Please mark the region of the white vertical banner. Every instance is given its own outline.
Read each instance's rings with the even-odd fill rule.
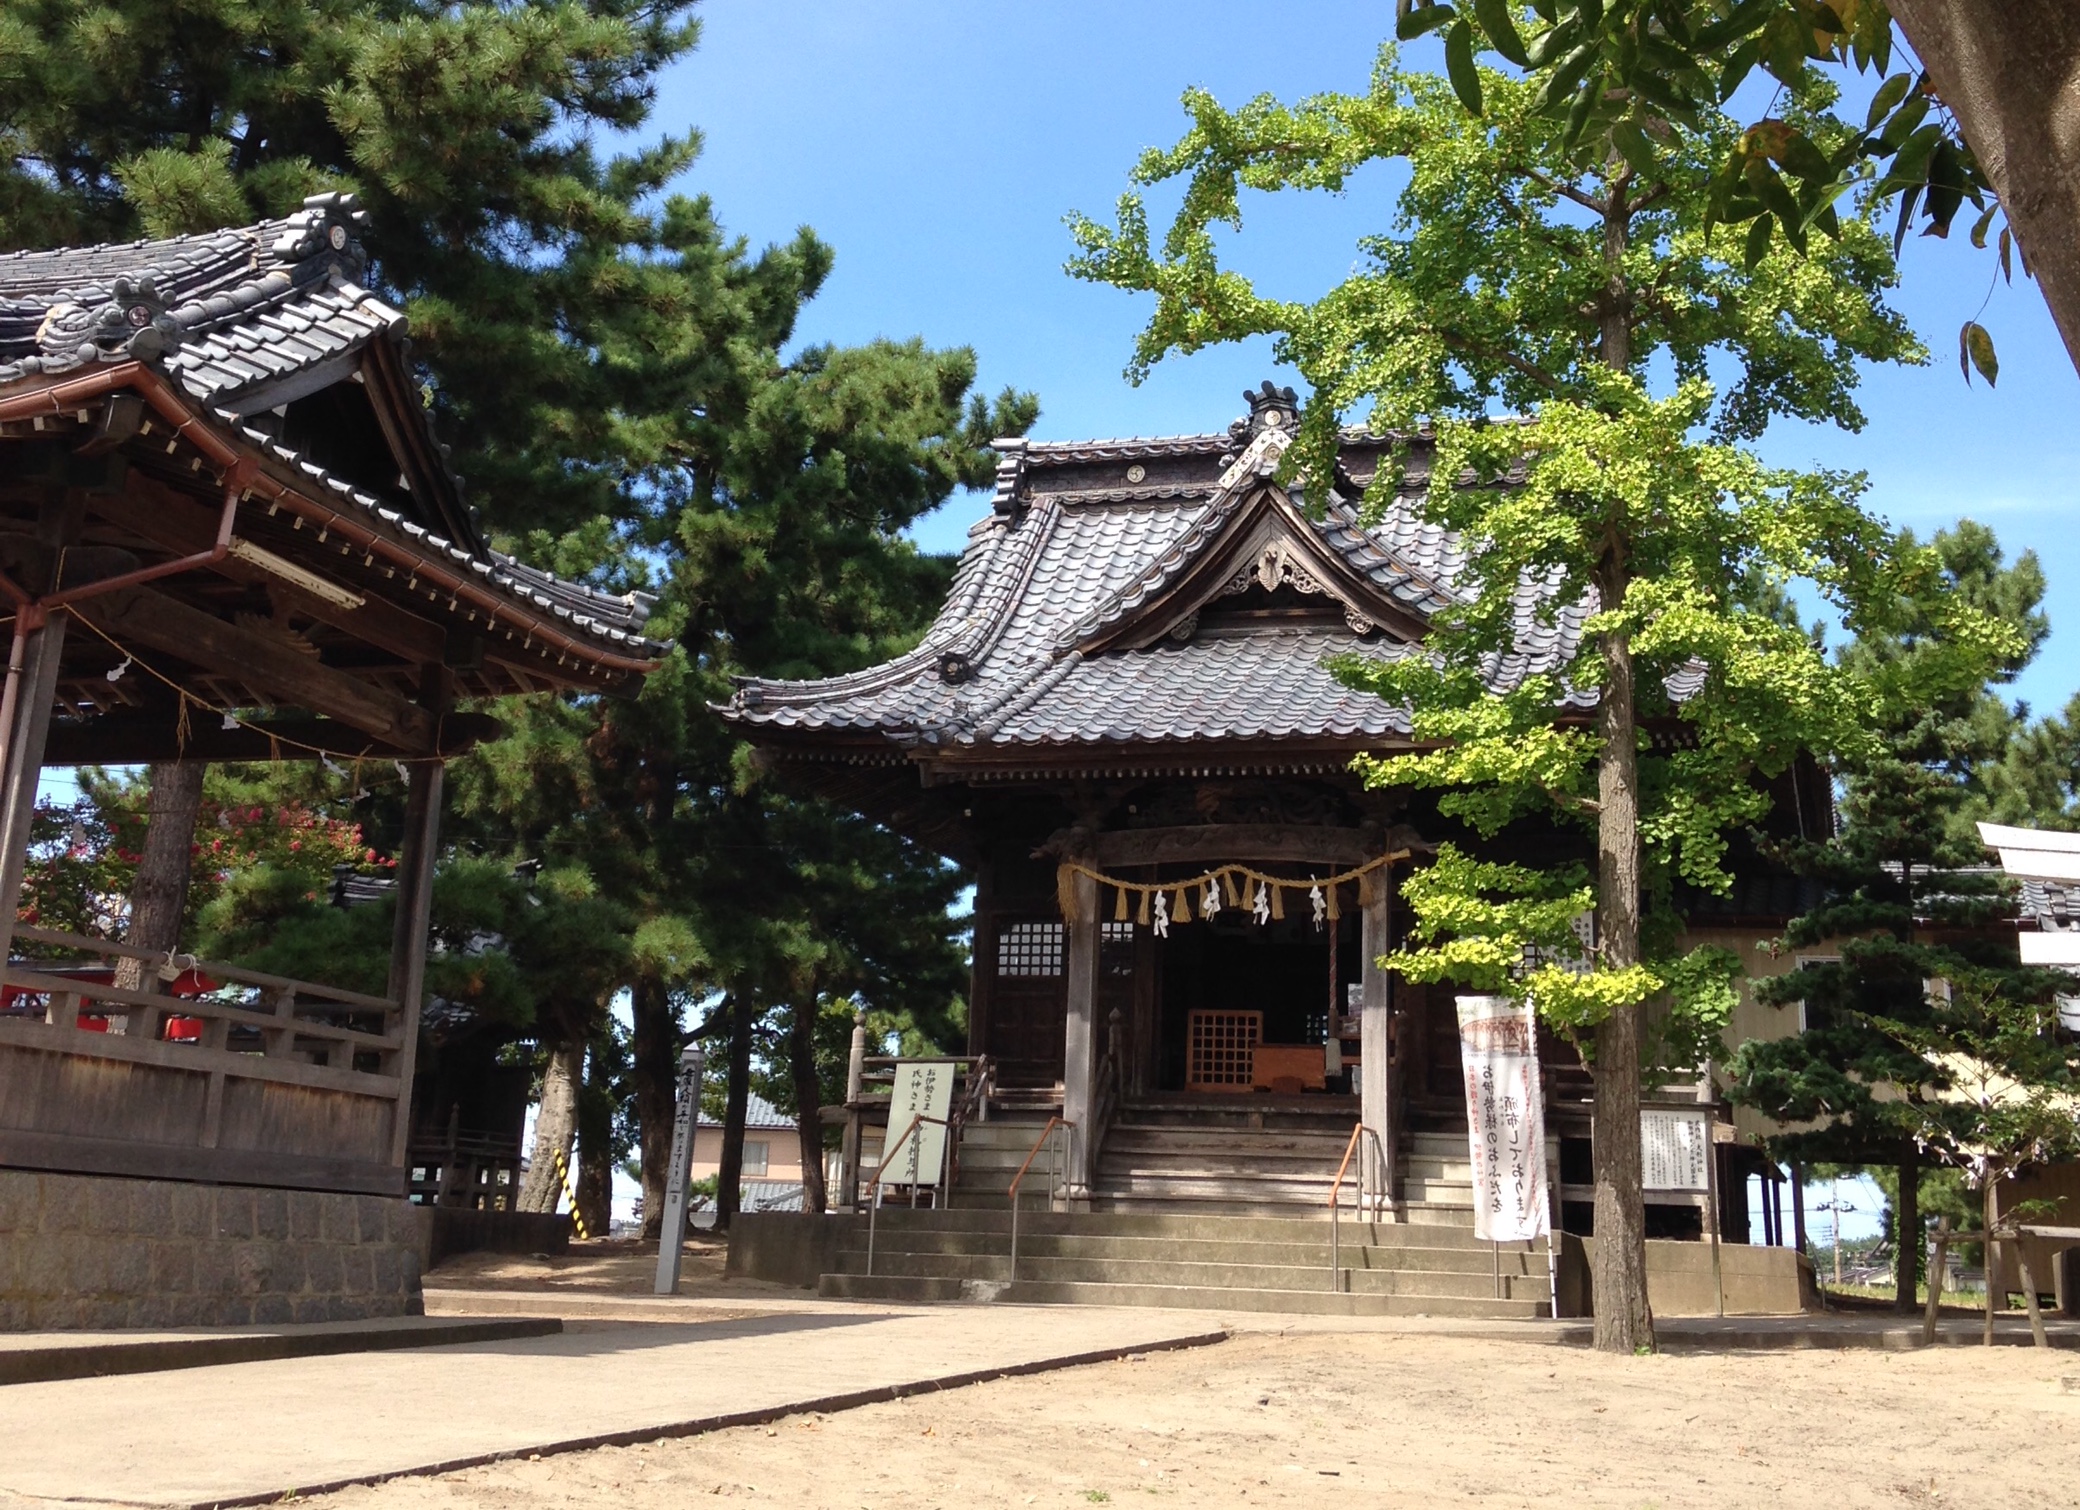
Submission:
[[[942,1172],[947,1130],[945,1125],[951,1106],[955,1065],[941,1061],[899,1062],[895,1071],[887,1132],[882,1146],[884,1156],[893,1153],[882,1176],[884,1184],[937,1186]],[[923,1122],[913,1143],[910,1134],[920,1118],[937,1119]]]
[[[1457,1005],[1463,1071],[1465,1079],[1477,1238],[1487,1241],[1533,1241],[1551,1230],[1544,1143],[1541,1083],[1533,1005],[1502,996],[1458,996]]]

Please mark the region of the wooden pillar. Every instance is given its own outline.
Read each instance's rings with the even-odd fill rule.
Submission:
[[[415,1072],[430,918],[431,897],[444,784],[444,765],[436,760],[410,766],[404,845],[399,867],[399,889],[387,994],[400,1005],[398,1029],[402,1041],[394,1062],[401,1085],[394,1121],[391,1161],[403,1171],[410,1132],[412,1083]]]
[[[24,610],[18,610],[17,629],[12,644],[0,721],[0,797],[0,963],[9,959],[56,687],[68,616],[61,611],[50,614],[41,626],[22,631]]]
[[[1386,1168],[1375,1170],[1375,1188],[1382,1190],[1390,1207],[1399,1208],[1398,1176],[1399,1156],[1395,1135],[1391,1054],[1391,1010],[1390,983],[1378,960],[1390,951],[1392,874],[1384,868],[1360,877],[1362,919],[1361,942],[1361,1118],[1371,1137],[1366,1138],[1367,1157],[1376,1159],[1384,1151]]]
[[[1063,899],[1074,903],[1067,922],[1064,1088],[1064,1119],[1073,1124],[1066,1180],[1069,1200],[1080,1205],[1088,1200],[1093,1151],[1090,1146],[1096,1060],[1096,1007],[1099,979],[1099,944],[1098,887],[1095,879],[1080,872],[1070,872],[1060,890]]]

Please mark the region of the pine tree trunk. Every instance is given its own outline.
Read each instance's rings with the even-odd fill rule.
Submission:
[[[1644,1007],[1616,1008],[1596,1032],[1593,1074],[1592,1143],[1595,1247],[1592,1274],[1595,1347],[1627,1355],[1655,1346],[1647,1286],[1641,1161],[1640,1096]],[[1641,867],[1635,675],[1628,635],[1621,631],[1605,635],[1601,648],[1604,677],[1597,708],[1599,807],[1598,834],[1597,937],[1601,968],[1616,971],[1638,965],[1641,958]],[[1629,232],[1628,173],[1620,171],[1610,186],[1604,229],[1609,280],[1602,298],[1600,358],[1616,371],[1629,369],[1632,299],[1622,270]],[[1595,578],[1602,609],[1607,612],[1623,608],[1631,571],[1619,525],[1614,524]]]
[[[813,993],[795,1003],[790,1027],[790,1059],[799,1126],[804,1211],[820,1213],[828,1208],[824,1171],[820,1081],[816,1065],[814,1035],[817,1007]]]
[[[2005,210],[2029,269],[2039,284],[2073,362],[2080,367],[2080,87],[2080,8],[2070,0],[1892,0],[1891,10],[1927,70],[1942,101],[1952,109]]]
[[[1919,1311],[1918,1287],[1923,1240],[1919,1202],[1919,1163],[1915,1152],[1910,1146],[1897,1169],[1899,1193],[1895,1215],[1896,1265],[1896,1296],[1894,1310],[1904,1313]]]
[[[177,949],[191,876],[191,859],[207,764],[196,762],[155,762],[148,767],[148,825],[131,893],[125,941],[132,946],[168,952]],[[125,990],[153,990],[157,987],[156,973],[145,960],[123,959],[116,963],[114,984]]]
[[[729,1012],[728,1074],[723,1139],[719,1162],[715,1230],[719,1233],[727,1231],[740,1204],[744,1139],[748,1108],[752,1036],[755,1014],[748,994],[739,992],[731,998]]]
[[[631,1070],[638,1126],[642,1186],[643,1238],[656,1239],[661,1232],[672,1145],[676,1097],[680,1025],[668,988],[655,978],[641,978],[632,987],[633,1040]]]
[[[588,1053],[577,1118],[576,1210],[589,1237],[606,1237],[610,1229],[612,1212],[614,1095],[610,1074],[597,1048]]]
[[[545,1071],[530,1160],[519,1191],[518,1208],[521,1212],[554,1213],[562,1193],[562,1183],[558,1170],[558,1155],[568,1162],[575,1133],[583,1051],[583,1044],[560,1044],[552,1047]]]

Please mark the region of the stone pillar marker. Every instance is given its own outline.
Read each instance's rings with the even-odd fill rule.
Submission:
[[[687,1219],[688,1193],[705,1053],[698,1044],[690,1044],[682,1051],[674,1115],[673,1139],[654,1291],[657,1295],[674,1295],[679,1281]]]

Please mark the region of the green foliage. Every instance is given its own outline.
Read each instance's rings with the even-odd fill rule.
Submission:
[[[1946,237],[1967,202],[1976,211],[1969,238],[1981,250],[2002,211],[1976,155],[1924,72],[1896,71],[1894,25],[1886,0],[1532,0],[1480,0],[1465,21],[1449,6],[1398,1],[1402,37],[1449,25],[1448,50],[1457,42],[1454,82],[1473,72],[1475,51],[1489,47],[1536,83],[1541,110],[1565,126],[1563,140],[1579,165],[1621,157],[1643,177],[1687,135],[1699,133],[1758,67],[1775,80],[1767,113],[1719,148],[1707,224],[1747,224],[1742,253],[1752,267],[1778,238],[1807,253],[1814,229],[1836,238],[1844,225],[1835,206],[1845,193],[1858,190],[1866,210],[1895,212],[1895,252],[1919,217],[1924,235]],[[1835,110],[1838,93],[1822,72],[1832,66],[1882,78],[1860,122]],[[1960,366],[1995,382],[1998,370],[1990,334],[1973,320],[1960,329]],[[2014,237],[2004,224],[1997,238],[1999,272],[2012,282]],[[1458,96],[1473,116],[1483,114],[1480,92],[1461,87]]]
[[[1713,179],[1743,133],[1710,99],[1659,102],[1652,133],[1631,107],[1574,89],[1604,67],[1600,28],[1647,8],[1617,4],[1594,15],[1483,4],[1475,18],[1496,37],[1518,22],[1538,81],[1409,75],[1385,48],[1367,93],[1223,108],[1201,91],[1185,96],[1191,129],[1176,146],[1145,153],[1133,176],[1140,188],[1181,180],[1181,207],[1159,241],[1138,191],[1121,198],[1115,225],[1074,218],[1078,275],[1158,297],[1130,372],[1212,343],[1266,334],[1313,387],[1288,463],[1317,495],[1333,475],[1344,417],[1363,413],[1376,434],[1435,433],[1425,475],[1382,466],[1367,495],[1376,510],[1413,488],[1421,517],[1456,532],[1466,552],[1464,601],[1437,615],[1421,649],[1336,665],[1345,681],[1411,707],[1418,752],[1359,761],[1370,784],[1437,787],[1440,809],[1484,840],[1535,814],[1603,825],[1599,776],[1616,740],[1639,748],[1640,817],[1602,835],[1607,848],[1641,853],[1648,896],[1665,904],[1675,880],[1723,890],[1728,837],[1765,813],[1763,785],[1802,756],[1858,753],[1880,705],[1978,683],[1981,663],[2017,651],[2015,634],[1968,604],[1919,596],[1941,563],[1862,510],[1860,477],[1770,469],[1738,446],[1779,416],[1859,428],[1858,364],[1927,356],[1883,298],[1896,276],[1885,240],[1863,219],[1834,217],[1827,241],[1746,253],[1710,231],[1725,211]],[[1524,947],[1550,948],[1582,901],[1583,874],[1481,866],[1451,850],[1411,893],[1418,943],[1395,958],[1405,972],[1531,994],[1547,1018],[1579,1038],[1613,1013],[1659,996],[1659,1053],[1699,1055],[1730,1011],[1732,963],[1719,951],[1680,955],[1671,917],[1628,939],[1601,938],[1594,969],[1523,968]],[[1268,299],[1220,259],[1214,228],[1240,228],[1243,191],[1343,191],[1358,171],[1382,163],[1406,169],[1390,228],[1361,240],[1362,263],[1312,303]],[[1832,662],[1783,605],[1802,587],[1855,632],[1891,623],[1909,600],[1941,621],[1941,652],[1879,670]],[[1804,88],[1789,99],[1803,141],[1846,152],[1855,140]],[[1637,716],[1591,730],[1580,701],[1633,691]],[[1561,646],[1550,668],[1497,677],[1534,635]],[[1404,6],[1404,33],[1464,27],[1464,11]]]
[[[1470,119],[1442,80],[1402,71],[1387,48],[1364,95],[1317,95],[1290,107],[1263,97],[1230,112],[1196,90],[1184,99],[1193,127],[1176,146],[1145,153],[1132,178],[1142,187],[1183,179],[1183,205],[1160,243],[1152,239],[1141,194],[1124,195],[1113,227],[1074,216],[1077,275],[1159,295],[1157,311],[1137,341],[1134,376],[1167,354],[1269,333],[1279,359],[1297,366],[1313,387],[1297,450],[1310,480],[1329,476],[1340,415],[1368,410],[1376,431],[1403,430],[1432,415],[1525,412],[1555,399],[1600,407],[1609,358],[1636,372],[1661,356],[1682,380],[1701,379],[1720,357],[1734,359],[1710,421],[1722,438],[1752,438],[1780,414],[1859,428],[1864,419],[1853,398],[1858,361],[1923,361],[1925,352],[1881,296],[1896,278],[1883,238],[1855,219],[1808,259],[1777,250],[1749,269],[1733,247],[1705,236],[1711,166],[1737,129],[1716,112],[1641,175],[1619,158],[1575,167],[1529,86],[1485,73],[1486,118]],[[1242,191],[1343,190],[1362,168],[1404,162],[1409,176],[1390,230],[1362,239],[1359,269],[1309,305],[1267,298],[1218,258],[1214,227],[1240,227]],[[1615,267],[1606,266],[1605,213],[1617,205],[1627,227]],[[1605,352],[1605,317],[1623,317],[1627,350]]]
[[[2074,1143],[2075,1049],[2053,1027],[2051,1000],[2070,984],[2059,972],[2024,968],[1997,930],[2013,909],[1969,822],[1987,803],[1985,775],[1998,765],[2019,721],[1994,691],[2028,664],[2045,635],[2042,575],[2032,554],[2008,566],[1991,531],[1967,520],[1926,548],[1942,569],[1917,585],[1888,624],[1868,626],[1840,655],[1843,666],[1920,692],[1881,702],[1868,745],[1844,766],[1843,830],[1830,841],[1782,846],[1779,857],[1821,885],[1820,903],[1791,924],[1783,946],[1837,956],[1758,984],[1758,999],[1782,1005],[1801,1003],[1807,1026],[1789,1037],[1745,1043],[1731,1064],[1733,1097],[1791,1126],[1772,1141],[1781,1157],[1866,1164],[1938,1161],[1984,1173],[2054,1156]],[[2011,626],[2011,639],[1995,654],[1951,637],[1958,603]],[[1959,680],[1954,672],[1977,664],[1978,680]]]
[[[211,908],[237,908],[242,897],[267,895],[272,906],[324,902],[340,869],[379,875],[395,865],[369,845],[358,822],[325,811],[329,804],[286,793],[275,803],[258,802],[214,772],[199,813],[193,845],[183,937],[190,937]],[[69,804],[40,803],[34,822],[20,914],[26,922],[92,937],[121,939],[145,835],[148,791],[142,772],[87,769],[80,773],[81,796]]]
[[[660,70],[694,45],[690,0],[24,0],[0,17],[1,248],[172,233],[285,212],[318,188],[353,188],[370,214],[371,286],[407,311],[428,403],[494,542],[576,580],[659,595],[650,631],[678,645],[634,700],[513,698],[494,709],[511,732],[453,764],[428,988],[478,1008],[503,1031],[581,1042],[597,1037],[611,984],[639,981],[676,1013],[729,989],[769,1012],[857,996],[909,1031],[944,1038],[960,1010],[963,923],[946,915],[960,878],[912,845],[763,788],[748,749],[714,713],[740,675],[821,676],[858,669],[914,644],[950,578],[951,562],[919,553],[904,532],[958,489],[988,482],[995,436],[1024,433],[1038,410],[1029,394],[976,395],[974,353],[888,339],[853,348],[795,347],[795,319],[829,273],[833,253],[809,231],[759,252],[727,234],[708,200],[674,191],[698,151],[697,136],[644,136]],[[253,873],[215,902],[206,927],[228,948],[326,979],[369,979],[385,936],[379,908],[340,914],[278,875]],[[242,795],[270,809],[295,801],[364,819],[372,848],[394,850],[402,804],[382,774],[287,767],[238,772]]]

